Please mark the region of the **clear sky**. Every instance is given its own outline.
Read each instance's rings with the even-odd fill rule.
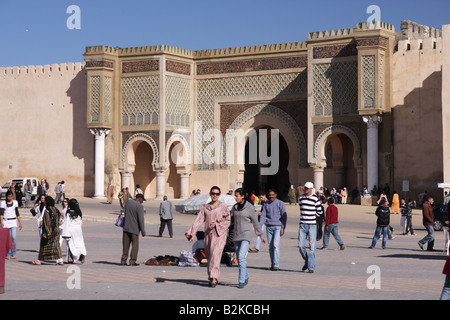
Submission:
[[[146,0],[128,0],[124,1],[110,0],[13,0],[0,0],[0,66],[41,65],[68,62],[82,62],[85,46],[102,45],[125,47],[155,45],[164,44],[194,50],[302,41],[306,41],[308,32],[355,27],[357,22],[365,21],[372,15],[367,13],[367,8],[371,5],[378,5],[381,11],[381,21],[393,24],[398,32],[401,20],[410,20],[437,28],[450,23],[450,0],[389,0],[342,0],[338,1],[312,0],[224,0],[220,1],[214,0],[166,0],[162,1]],[[73,13],[67,13],[67,8],[73,4],[80,8],[80,29],[68,29],[67,24]]]

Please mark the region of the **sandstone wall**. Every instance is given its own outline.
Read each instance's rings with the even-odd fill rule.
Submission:
[[[402,27],[403,38],[398,42],[398,49],[393,58],[393,127],[394,183],[390,191],[397,190],[401,196],[406,195],[402,192],[402,179],[408,179],[410,184],[410,191],[406,196],[417,200],[418,194],[426,190],[442,201],[442,190],[437,188],[437,182],[443,181],[443,154],[442,147],[443,143],[442,110],[442,73],[441,69],[443,56],[447,53],[442,52],[442,39],[438,30],[432,29],[409,22],[403,22]]]
[[[79,196],[89,196],[93,195],[94,140],[86,125],[86,74],[83,63],[71,63],[57,65],[0,68],[0,106],[2,114],[0,118],[0,131],[3,137],[0,149],[2,155],[0,159],[0,183],[2,184],[14,177],[24,177],[28,176],[47,179],[50,185],[51,195],[57,182],[64,179],[68,196],[72,197]]]

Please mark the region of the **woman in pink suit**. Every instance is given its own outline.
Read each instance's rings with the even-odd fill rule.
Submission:
[[[221,192],[219,187],[215,186],[210,189],[211,202],[203,206],[192,226],[185,235],[188,240],[192,241],[193,237],[196,233],[199,227],[204,223],[205,240],[205,251],[208,263],[207,269],[210,286],[214,287],[217,285],[220,273],[220,264],[223,251],[228,234],[228,230],[231,223],[231,217],[227,205],[218,200]]]

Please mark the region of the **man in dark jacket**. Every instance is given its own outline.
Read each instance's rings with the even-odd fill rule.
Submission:
[[[372,249],[374,248],[377,242],[380,237],[381,232],[383,232],[382,247],[384,250],[386,246],[387,234],[390,222],[390,210],[388,206],[386,206],[386,201],[383,199],[381,199],[378,207],[375,213],[377,217],[377,225],[371,246],[368,248]]]
[[[137,194],[135,200],[131,199],[126,202],[124,208],[124,217],[125,215],[123,230],[123,252],[121,260],[121,265],[126,265],[129,253],[130,245],[132,246],[129,262],[129,266],[137,266],[140,264],[136,263],[139,247],[139,233],[141,233],[143,237],[146,235],[145,228],[144,213],[144,209],[142,205],[145,197],[141,194]]]
[[[428,198],[424,200],[422,212],[423,214],[423,225],[424,225],[426,229],[428,234],[422,239],[418,242],[419,247],[423,250],[423,246],[426,242],[427,244],[427,251],[434,251],[433,247],[434,245],[434,222],[433,205],[434,201],[433,197],[429,196],[428,197]]]

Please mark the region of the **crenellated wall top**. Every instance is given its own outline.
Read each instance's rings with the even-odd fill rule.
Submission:
[[[308,34],[308,40],[312,40],[329,39],[340,37],[353,37],[356,30],[357,31],[382,30],[386,31],[395,32],[395,27],[391,24],[379,21],[375,22],[376,21],[369,23],[365,22],[361,22],[357,23],[355,28],[350,28],[336,29],[324,31],[310,32]]]
[[[192,59],[196,59],[216,57],[260,54],[284,52],[306,51],[307,47],[306,42],[291,42],[289,43],[285,43],[261,45],[224,48],[199,50],[190,50],[171,46],[163,45],[122,48],[106,46],[96,46],[86,47],[86,51],[85,54],[115,54],[119,56],[131,56],[136,55],[151,54],[155,55],[160,54],[171,54],[181,56]]]
[[[10,76],[8,75],[17,76],[21,75],[26,76],[30,76],[44,74],[49,74],[56,73],[60,74],[62,73],[77,72],[81,71],[84,67],[85,63],[78,62],[76,63],[66,63],[47,65],[42,66],[42,65],[33,66],[33,65],[28,66],[24,66],[18,67],[19,66],[9,67],[0,67],[0,76]]]

